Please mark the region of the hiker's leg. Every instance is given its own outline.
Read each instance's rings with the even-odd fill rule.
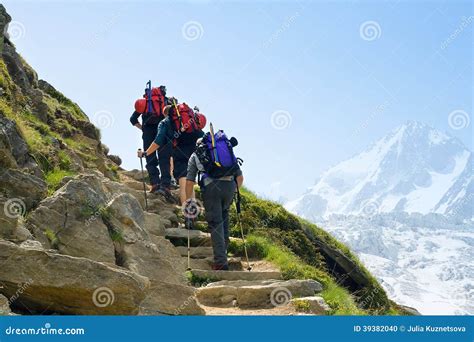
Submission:
[[[167,144],[159,149],[158,155],[159,159],[159,163],[161,174],[161,183],[162,187],[169,189],[171,183],[170,162],[172,150],[172,146],[171,144]]]
[[[211,234],[215,265],[222,267],[227,267],[227,259],[226,246],[223,228],[222,207],[222,202],[220,198],[219,189],[211,183],[203,189],[202,195],[206,214],[206,219],[208,223]]]
[[[233,201],[235,189],[235,183],[227,181],[219,181],[219,187],[221,188],[222,200],[222,209],[223,225],[223,229],[226,251],[228,250],[229,240],[229,213],[230,207]]]
[[[181,177],[178,182],[179,186],[180,199],[181,205],[185,202],[187,198],[186,193],[186,177]],[[194,197],[194,191],[192,197],[193,199]]]
[[[186,196],[185,189],[187,170],[188,162],[191,155],[194,151],[195,147],[191,146],[180,146],[178,145],[175,149],[173,154],[174,166],[174,178],[178,181],[180,189],[180,196],[181,206],[186,200]]]
[[[155,186],[160,184],[160,175],[158,167],[158,158],[156,152],[146,157],[146,168],[148,172],[150,180],[151,186]],[[144,150],[148,149],[148,148],[156,137],[157,129],[155,125],[143,125],[143,136],[142,134],[143,141],[143,146]]]

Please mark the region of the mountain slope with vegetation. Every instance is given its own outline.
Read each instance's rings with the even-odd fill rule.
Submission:
[[[179,209],[157,197],[150,197],[146,212],[140,173],[120,170],[118,157],[108,155],[108,149],[100,142],[100,132],[78,106],[45,81],[39,80],[36,73],[16,51],[5,33],[0,40],[0,204],[0,293],[1,311],[23,314],[205,314],[196,297],[196,290],[185,276],[186,265],[181,249],[171,243],[174,234],[180,232]],[[329,314],[396,314],[406,312],[389,300],[380,285],[366,270],[348,248],[317,227],[289,213],[279,205],[259,199],[246,189],[242,194],[243,200],[242,224],[248,237],[249,252],[253,259],[264,259],[279,269],[284,280],[291,280],[290,286],[322,286],[321,295],[330,307]],[[11,18],[0,4],[0,31],[4,33]],[[236,255],[242,255],[242,240],[233,238],[230,251]],[[231,214],[232,236],[239,237],[240,231],[234,212]],[[295,282],[295,280],[312,278],[313,282]],[[203,233],[207,244],[210,237]]]
[[[248,190],[243,190],[242,195],[242,223],[248,239],[247,244],[250,256],[264,258],[277,265],[281,270],[284,278],[311,279],[319,281],[323,286],[322,296],[331,307],[334,314],[396,314],[405,313],[404,309],[389,300],[385,292],[377,281],[366,269],[352,252],[343,244],[338,241],[322,229],[290,213],[279,204],[258,198]],[[240,236],[240,230],[234,210],[230,217],[233,227],[231,235],[236,237]],[[241,243],[232,243],[231,248],[234,253],[243,255],[243,247]]]

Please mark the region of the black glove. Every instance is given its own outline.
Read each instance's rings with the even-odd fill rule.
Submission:
[[[193,230],[194,228],[194,226],[193,219],[189,218],[185,218],[185,228],[189,230]]]

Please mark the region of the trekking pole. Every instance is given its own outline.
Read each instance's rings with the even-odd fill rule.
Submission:
[[[186,216],[189,215],[188,210],[189,209],[187,206],[191,205],[191,199],[189,199],[182,205],[184,205],[185,221],[185,227],[187,230],[187,271],[191,271],[190,262],[190,229],[191,231],[190,223],[189,221],[193,218]]]
[[[140,157],[141,171],[142,175],[143,191],[144,189],[145,207],[147,212],[148,210],[148,205],[147,196],[145,180],[144,170],[143,166],[143,162],[142,158],[144,157]],[[142,150],[140,149],[138,149],[138,152],[142,152]]]
[[[187,233],[187,271],[191,271],[190,262],[190,230],[189,228],[191,227],[187,227],[188,232]],[[189,221],[189,218],[188,219]]]
[[[241,198],[240,194],[239,187],[236,180],[237,190],[237,194],[236,192],[237,197],[236,204],[237,218],[240,229],[243,242],[245,255],[247,264],[247,270],[251,272],[251,268],[249,260],[247,248],[241,219]]]

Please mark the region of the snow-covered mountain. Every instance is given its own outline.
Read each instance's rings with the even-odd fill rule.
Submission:
[[[414,307],[423,314],[474,314],[474,243],[474,229],[472,224],[453,224],[450,219],[437,214],[432,214],[382,213],[371,217],[359,216],[331,215],[329,219],[318,223],[338,239],[348,244],[366,266],[378,279],[392,300],[398,303]]]
[[[473,161],[472,153],[458,140],[419,122],[410,121],[396,129],[361,153],[327,170],[316,184],[299,198],[286,204],[289,210],[312,221],[326,218],[331,214],[360,215],[369,216],[376,213],[395,212],[439,213],[469,220],[473,217],[472,203],[474,198]]]
[[[408,122],[391,132],[361,153],[336,165],[323,173],[318,182],[299,198],[286,204],[287,209],[318,224],[336,237],[349,245],[373,274],[379,279],[391,298],[399,303],[414,307],[424,314],[474,314],[474,230],[473,207],[474,200],[473,161],[472,153],[458,140],[419,122]]]

